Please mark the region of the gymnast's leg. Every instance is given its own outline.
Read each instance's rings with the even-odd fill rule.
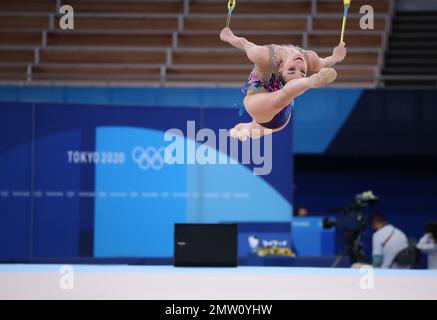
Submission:
[[[337,74],[335,70],[331,68],[323,68],[318,73],[306,78],[298,79],[290,81],[279,91],[268,93],[259,93],[245,97],[244,104],[247,111],[254,120],[250,123],[241,123],[237,125],[231,130],[230,135],[243,141],[249,138],[259,138],[266,134],[282,130],[285,126],[273,130],[262,127],[259,123],[265,123],[270,121],[278,113],[295,99],[309,89],[321,87],[332,82],[336,79]]]
[[[262,93],[246,96],[244,100],[244,104],[248,113],[251,115],[254,120],[260,123],[264,123],[269,121],[286,106],[290,104],[293,100],[307,91],[307,90],[324,86],[332,82],[336,79],[337,74],[335,70],[331,68],[323,68],[318,73],[306,78],[292,80],[287,83],[278,91],[269,93]]]

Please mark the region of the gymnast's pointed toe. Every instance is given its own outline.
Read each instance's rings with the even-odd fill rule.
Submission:
[[[233,139],[238,139],[238,130],[237,130],[234,128],[230,130],[230,137],[235,138]]]
[[[331,83],[336,80],[337,76],[337,72],[332,68],[322,68],[318,73],[319,78],[322,83],[326,85]]]

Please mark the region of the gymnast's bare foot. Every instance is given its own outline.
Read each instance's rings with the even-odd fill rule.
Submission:
[[[241,123],[236,125],[230,132],[230,136],[243,142],[250,138],[255,139],[259,139],[265,135],[270,134],[274,131],[273,130],[265,128],[258,124],[258,123],[254,121],[250,123]]]
[[[327,85],[333,82],[337,77],[337,72],[332,68],[322,68],[318,73],[311,76],[310,78],[312,87],[315,88],[321,87],[325,85]]]

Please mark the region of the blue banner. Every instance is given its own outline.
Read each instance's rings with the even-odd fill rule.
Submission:
[[[290,222],[292,217],[292,161],[290,155],[292,136],[289,128],[270,137],[241,143],[223,134],[241,120],[235,110],[215,108],[181,108],[55,104],[13,104],[3,103],[0,107],[0,173],[0,259],[29,258],[62,258],[86,256],[105,257],[168,257],[173,255],[173,224],[181,222],[209,223],[225,221]],[[168,158],[175,154],[184,160],[180,163],[171,163]],[[165,153],[173,145],[173,153]]]

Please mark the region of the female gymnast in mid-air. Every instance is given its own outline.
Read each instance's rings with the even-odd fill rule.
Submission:
[[[346,48],[343,39],[346,21],[350,0],[344,0],[345,8],[343,19],[343,25],[340,44],[334,48],[332,55],[326,58],[320,58],[314,51],[302,49],[293,45],[274,45],[260,46],[250,42],[244,38],[235,36],[229,27],[231,15],[236,1],[230,0],[228,6],[228,12],[227,27],[220,32],[220,39],[245,52],[249,60],[254,63],[254,67],[244,88],[244,108],[252,118],[252,122],[237,124],[230,132],[231,137],[244,141],[250,138],[260,138],[265,135],[281,130],[286,127],[291,117],[291,108],[294,103],[294,99],[309,89],[321,87],[333,82],[337,78],[337,73],[332,67],[343,60],[346,55]],[[315,74],[307,76],[311,72]]]
[[[346,50],[344,42],[340,43],[333,51],[332,55],[326,58],[320,58],[314,51],[302,49],[292,45],[276,45],[260,46],[250,42],[244,38],[235,36],[229,27],[225,27],[220,34],[220,39],[239,49],[244,50],[248,58],[255,66],[251,73],[243,91],[246,95],[244,99],[244,107],[253,120],[249,123],[240,123],[233,128],[230,133],[231,137],[244,141],[250,138],[259,138],[267,134],[281,130],[286,127],[291,117],[291,109],[294,99],[309,89],[321,87],[334,81],[338,75],[332,66],[346,58]],[[308,72],[315,72],[312,76],[307,76]]]

